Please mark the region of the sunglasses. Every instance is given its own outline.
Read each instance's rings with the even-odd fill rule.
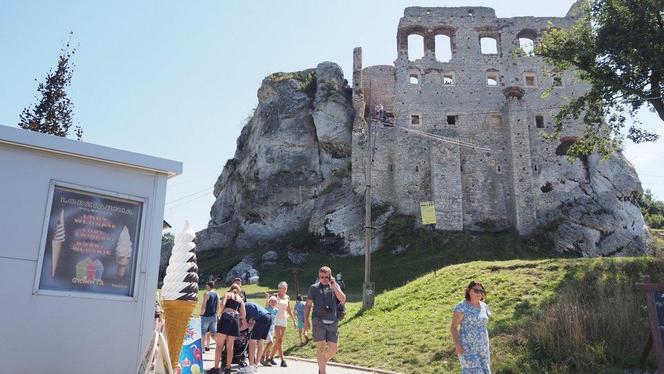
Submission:
[[[478,288],[472,288],[471,290],[475,293],[479,294],[483,294],[486,292],[482,289]]]

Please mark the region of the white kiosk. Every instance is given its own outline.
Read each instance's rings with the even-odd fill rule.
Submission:
[[[134,373],[152,333],[167,179],[182,172],[182,163],[4,126],[0,127],[0,373]]]

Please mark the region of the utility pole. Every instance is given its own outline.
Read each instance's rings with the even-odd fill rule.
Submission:
[[[365,268],[363,288],[363,309],[369,309],[373,307],[374,301],[374,285],[371,281],[370,273],[371,269],[371,247],[373,230],[372,225],[372,198],[371,191],[372,175],[373,141],[371,125],[371,120],[366,122],[367,136],[367,148],[365,174]]]
[[[294,279],[296,290],[296,294],[301,294],[300,291],[298,276],[298,273],[304,270],[300,268],[290,268],[287,270],[290,270],[292,272]]]

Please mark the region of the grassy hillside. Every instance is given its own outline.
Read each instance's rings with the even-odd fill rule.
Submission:
[[[404,286],[378,296],[374,309],[364,313],[359,311],[359,303],[350,304],[350,314],[341,326],[341,350],[336,361],[365,365],[411,373],[449,373],[460,372],[449,333],[452,308],[462,299],[465,285],[472,279],[482,280],[488,291],[487,302],[493,314],[490,324],[493,368],[495,373],[621,373],[623,368],[638,368],[638,359],[649,330],[643,295],[632,287],[645,274],[653,280],[664,281],[664,261],[652,258],[621,258],[617,259],[562,259],[479,262],[450,266],[422,277]],[[313,344],[301,348],[296,345],[294,330],[288,336],[288,354],[314,358],[315,352]]]
[[[287,280],[291,286],[289,293],[294,298],[297,288],[291,269],[296,268],[286,257],[287,250],[306,251],[311,254],[306,264],[297,267],[301,293],[305,293],[315,277],[319,266],[325,264],[344,274],[350,294],[349,312],[341,327],[341,349],[336,361],[393,370],[408,373],[459,373],[458,363],[449,334],[452,309],[463,297],[463,289],[472,278],[482,281],[488,289],[488,303],[494,315],[489,323],[494,373],[622,373],[624,368],[638,367],[638,359],[648,334],[647,314],[642,293],[634,289],[633,284],[648,275],[652,281],[664,281],[664,258],[563,259],[548,250],[549,243],[533,239],[524,239],[509,233],[483,234],[433,232],[412,227],[412,218],[401,216],[390,221],[383,249],[373,254],[372,280],[376,282],[377,294],[375,309],[362,313],[360,305],[364,258],[333,256],[318,239],[303,232],[293,233],[288,239],[240,253],[229,251],[199,253],[199,266],[205,278],[210,274],[224,274],[245,255],[250,254],[257,259],[268,250],[276,250],[280,257],[277,265],[257,267],[261,274],[261,284],[245,287],[251,299],[262,303],[265,290],[274,290],[278,281]],[[285,347],[290,355],[313,358],[315,351],[313,343],[299,348],[296,331],[292,327],[287,330]],[[389,250],[405,244],[409,248],[396,257]],[[664,247],[663,236],[656,236],[656,247]],[[655,367],[651,356],[650,366]]]
[[[377,293],[399,287],[431,271],[448,265],[480,260],[539,259],[559,257],[557,253],[551,252],[549,243],[533,239],[524,239],[510,232],[491,234],[473,234],[461,232],[432,232],[422,228],[413,228],[413,217],[401,216],[393,219],[389,222],[383,248],[372,255],[372,279],[376,284]],[[261,275],[260,286],[275,289],[279,281],[285,280],[290,284],[293,295],[298,291],[292,269],[297,269],[300,292],[305,294],[315,279],[320,266],[329,265],[335,274],[341,270],[348,288],[348,293],[351,301],[360,301],[361,297],[364,269],[364,256],[340,256],[331,254],[318,239],[305,232],[296,232],[284,240],[239,253],[231,250],[202,252],[198,254],[199,269],[203,280],[209,275],[225,274],[245,256],[250,255],[257,260],[257,268]],[[300,266],[293,265],[287,258],[287,250],[308,252],[309,257],[306,263]],[[279,259],[276,265],[260,266],[260,258],[267,250],[273,250],[279,253]],[[407,246],[406,252],[395,256],[389,251],[398,246]]]

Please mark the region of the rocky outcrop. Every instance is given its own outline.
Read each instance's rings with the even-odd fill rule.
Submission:
[[[616,153],[606,161],[597,156],[591,156],[585,160],[577,160],[577,164],[581,163],[583,167],[571,164],[562,175],[550,175],[544,174],[540,177],[542,197],[538,202],[540,216],[538,221],[540,229],[553,241],[557,250],[584,256],[636,255],[644,253],[649,243],[649,235],[638,203],[642,190],[636,171],[621,153]]]
[[[305,230],[318,236],[322,243],[332,243],[337,252],[355,255],[364,254],[364,198],[351,187],[351,159],[353,110],[349,88],[338,65],[326,61],[316,68],[294,73],[278,73],[265,78],[258,92],[259,102],[254,114],[242,130],[234,158],[228,161],[216,183],[209,227],[197,234],[197,250],[225,248],[242,250],[284,238],[293,233]],[[536,233],[543,234],[553,242],[557,250],[583,256],[639,255],[647,249],[649,236],[637,202],[643,191],[634,169],[621,153],[617,153],[607,161],[594,156],[566,164],[563,156],[557,156],[550,166],[542,167],[535,178]],[[374,216],[375,238],[372,250],[379,248],[384,224],[397,211],[389,205],[387,210]],[[299,255],[313,248],[274,248],[278,250],[291,250],[287,255],[294,264],[300,260]],[[273,264],[271,257],[263,259],[262,264]],[[493,231],[489,227],[476,230]],[[395,253],[407,250],[401,247]]]
[[[277,73],[265,78],[258,92],[259,103],[253,116],[244,127],[238,140],[235,157],[227,162],[215,186],[214,193],[216,200],[211,210],[211,220],[208,228],[198,233],[198,249],[231,248],[243,249],[278,238],[304,228],[322,237],[328,236],[339,238],[339,251],[350,252],[359,246],[350,244],[357,238],[361,238],[362,222],[361,199],[352,192],[350,188],[352,106],[349,88],[341,70],[336,64],[325,62],[316,68],[294,73]]]
[[[260,276],[258,271],[253,267],[254,263],[253,258],[249,256],[245,256],[241,261],[232,268],[226,275],[224,279],[226,283],[230,283],[236,278],[242,279],[243,283],[252,284],[256,284],[260,280]]]

